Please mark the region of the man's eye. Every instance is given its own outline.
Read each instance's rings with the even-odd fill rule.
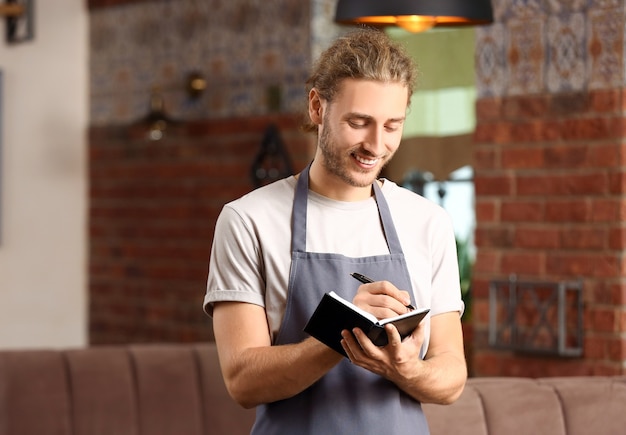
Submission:
[[[348,123],[351,127],[356,128],[361,128],[366,126],[367,125],[366,121],[362,120],[349,120]]]

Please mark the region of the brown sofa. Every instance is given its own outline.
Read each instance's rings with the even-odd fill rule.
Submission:
[[[211,344],[189,345],[160,344],[104,347],[70,350],[0,351],[0,435],[144,435],[185,435],[218,434],[236,435],[248,433],[254,418],[254,411],[243,409],[234,404],[227,394],[220,374],[215,347]],[[546,378],[538,380],[515,378],[471,378],[461,398],[451,406],[424,405],[433,434],[626,434],[626,378],[589,377],[585,378]]]

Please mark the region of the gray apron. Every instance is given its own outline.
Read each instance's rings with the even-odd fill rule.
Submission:
[[[409,434],[429,434],[428,426],[420,404],[387,380],[353,364],[346,357],[317,382],[302,392],[288,399],[258,406],[256,421],[252,430],[253,434],[301,435],[312,434],[320,435]],[[388,280],[399,288],[408,290],[412,288],[405,260],[387,203],[377,183],[373,183],[374,193],[390,254],[356,258],[347,257],[339,254],[306,252],[306,227],[309,172],[309,166],[301,174],[297,182],[292,217],[292,256],[286,309],[282,323],[273,345],[297,343],[309,336],[302,331],[324,293],[332,290],[351,301],[360,283],[350,276],[350,272],[360,272],[376,280]]]

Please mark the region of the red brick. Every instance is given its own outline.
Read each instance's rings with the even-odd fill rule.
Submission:
[[[544,154],[543,149],[526,147],[524,148],[506,148],[501,151],[502,168],[504,169],[539,168],[544,166]]]
[[[547,256],[546,263],[546,270],[550,270],[550,273],[559,276],[568,276],[579,277],[592,276],[594,271],[594,261],[591,261],[589,257],[583,253],[579,255],[559,252],[560,253],[551,253]]]
[[[484,144],[493,144],[498,142],[496,132],[496,125],[491,124],[487,122],[481,122],[476,125],[474,132],[474,142],[479,145]]]
[[[515,143],[534,143],[544,141],[544,124],[540,121],[530,121],[532,122],[520,123],[512,123],[509,127],[511,136],[514,140]]]
[[[587,153],[584,161],[581,161],[581,165],[592,168],[597,168],[601,170],[605,170],[608,168],[618,168],[624,165],[626,157],[625,152],[625,145],[615,144],[608,144],[600,143],[598,144],[593,144],[587,148]]]
[[[569,228],[562,230],[560,236],[562,245],[564,249],[583,249],[598,250],[607,248],[609,240],[608,230],[605,228]]]
[[[476,113],[476,117],[480,122],[478,123],[484,123],[490,120],[500,119],[501,113],[502,101],[499,99],[482,98],[477,101],[475,107]]]
[[[577,92],[575,93],[561,93],[553,94],[549,100],[550,103],[547,109],[548,113],[550,113],[552,117],[556,117],[560,119],[578,118],[581,114],[585,114],[589,113],[590,103],[590,99],[588,94],[583,92]]]
[[[616,282],[608,284],[610,297],[608,303],[616,305],[626,305],[626,283],[620,277],[620,280]],[[621,317],[621,322],[620,331],[626,331],[626,318],[623,310]]]
[[[622,366],[622,362],[599,361],[593,364],[593,370],[591,374],[594,376],[615,376],[622,375],[626,374],[626,369]]]
[[[482,351],[480,352],[475,350],[474,357],[475,376],[502,376],[502,369],[506,364],[502,356],[492,351]]]
[[[588,156],[588,147],[585,145],[552,145],[544,149],[545,165],[546,168],[574,168],[584,166]]]
[[[615,337],[609,344],[609,350],[610,360],[615,361],[622,362],[626,360],[626,338]]]
[[[198,289],[205,288],[208,260],[216,218],[225,203],[253,189],[249,174],[250,163],[258,151],[259,141],[271,117],[260,117],[255,119],[206,121],[185,125],[181,133],[157,144],[130,139],[116,127],[93,129],[90,133],[90,191],[92,195],[89,211],[90,341],[94,344],[164,340],[189,340],[204,341],[211,337],[210,323],[198,305]],[[293,115],[273,117],[290,139],[294,169],[298,172],[310,159],[310,140],[300,131]]]
[[[531,249],[557,249],[560,245],[560,241],[558,229],[539,228],[524,226],[517,226],[515,233],[514,246],[518,248]]]
[[[479,249],[476,255],[476,258],[474,266],[474,273],[480,274],[481,273],[493,273],[499,270],[500,262],[500,254],[494,250],[484,249]]]
[[[487,298],[489,293],[489,284],[491,280],[491,276],[485,279],[480,278],[473,275],[472,282],[472,286],[471,290],[473,298]]]
[[[608,184],[608,192],[615,194],[621,194],[626,192],[626,173],[620,170],[619,172],[607,172]]]
[[[570,174],[561,178],[562,185],[564,189],[563,194],[570,195],[605,194],[609,192],[609,176],[604,170],[599,172],[575,174]]]
[[[596,277],[605,279],[610,278],[616,278],[621,276],[625,266],[624,263],[626,260],[621,258],[621,253],[617,254],[605,253],[607,254],[600,254],[591,258],[591,263],[593,264],[594,270],[593,276]]]
[[[563,123],[563,139],[568,140],[590,140],[613,139],[621,136],[621,118],[609,118],[602,117],[598,118],[567,119]]]
[[[541,222],[544,218],[544,205],[542,201],[516,200],[506,200],[502,202],[501,209],[501,220],[504,222]]]
[[[477,199],[475,202],[475,214],[477,222],[483,222],[488,223],[497,221],[498,213],[497,215],[498,205],[495,201],[491,200],[485,200]]]
[[[473,153],[473,166],[476,171],[480,171],[482,169],[499,169],[498,161],[499,151],[493,147],[483,147],[477,146]]]
[[[544,96],[521,96],[520,97],[508,98],[503,101],[503,117],[506,119],[511,119],[515,120],[524,119],[543,118],[547,112],[549,102]]]
[[[556,142],[562,140],[562,134],[561,130],[562,126],[558,121],[544,119],[542,123],[541,134],[541,140],[544,142]]]
[[[620,201],[619,202],[619,214],[618,214],[620,222],[626,220],[626,200],[622,200]]]
[[[478,123],[475,128],[474,135],[474,141],[478,144],[496,144],[500,145],[515,142],[512,129],[510,124],[505,122],[496,122],[494,123],[489,122],[485,123]]]
[[[589,93],[590,101],[590,111],[598,113],[607,113],[622,114],[622,89],[618,88],[619,89],[612,89],[596,91]]]
[[[566,200],[562,201],[549,201],[546,205],[545,219],[549,222],[585,222],[589,220],[591,212],[590,210],[590,206],[586,200],[575,200],[577,201]]]
[[[591,203],[591,220],[594,222],[614,222],[620,219],[620,212],[623,200],[616,198],[594,198]]]
[[[486,247],[499,247],[504,248],[512,246],[513,236],[513,229],[511,228],[481,226],[475,230],[475,242],[477,246]]]
[[[472,318],[474,322],[478,325],[488,325],[489,321],[489,306],[488,299],[477,299],[472,301]]]
[[[513,192],[513,184],[510,176],[503,175],[489,175],[476,174],[474,181],[476,196],[512,195]]]
[[[619,310],[618,329],[621,333],[622,332],[626,331],[626,309],[621,309]],[[621,302],[624,306],[624,299],[622,299]],[[626,356],[624,358],[626,361]],[[626,345],[626,343],[623,344]]]
[[[587,334],[587,335],[584,341],[583,350],[586,359],[590,360],[594,360],[605,359],[608,354],[608,344],[606,339],[602,337],[595,335]]]
[[[606,332],[614,332],[616,329],[616,309],[602,309],[596,308],[590,313],[593,320],[591,325],[589,325],[589,330],[599,333]]]
[[[545,271],[545,267],[544,263],[545,259],[545,255],[537,252],[526,252],[522,253],[516,252],[504,252],[502,255],[502,261],[501,272],[505,274],[530,275],[536,276],[540,275]]]
[[[558,183],[561,183],[560,178],[548,175],[534,174],[530,176],[526,175],[517,175],[516,180],[516,193],[520,196],[536,196],[553,195],[559,192],[554,186]]]

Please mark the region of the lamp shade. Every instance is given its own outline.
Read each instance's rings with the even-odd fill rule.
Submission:
[[[335,21],[344,24],[366,24],[374,26],[385,26],[396,25],[411,31],[421,31],[436,26],[461,26],[487,24],[493,22],[493,12],[490,0],[338,0]]]

